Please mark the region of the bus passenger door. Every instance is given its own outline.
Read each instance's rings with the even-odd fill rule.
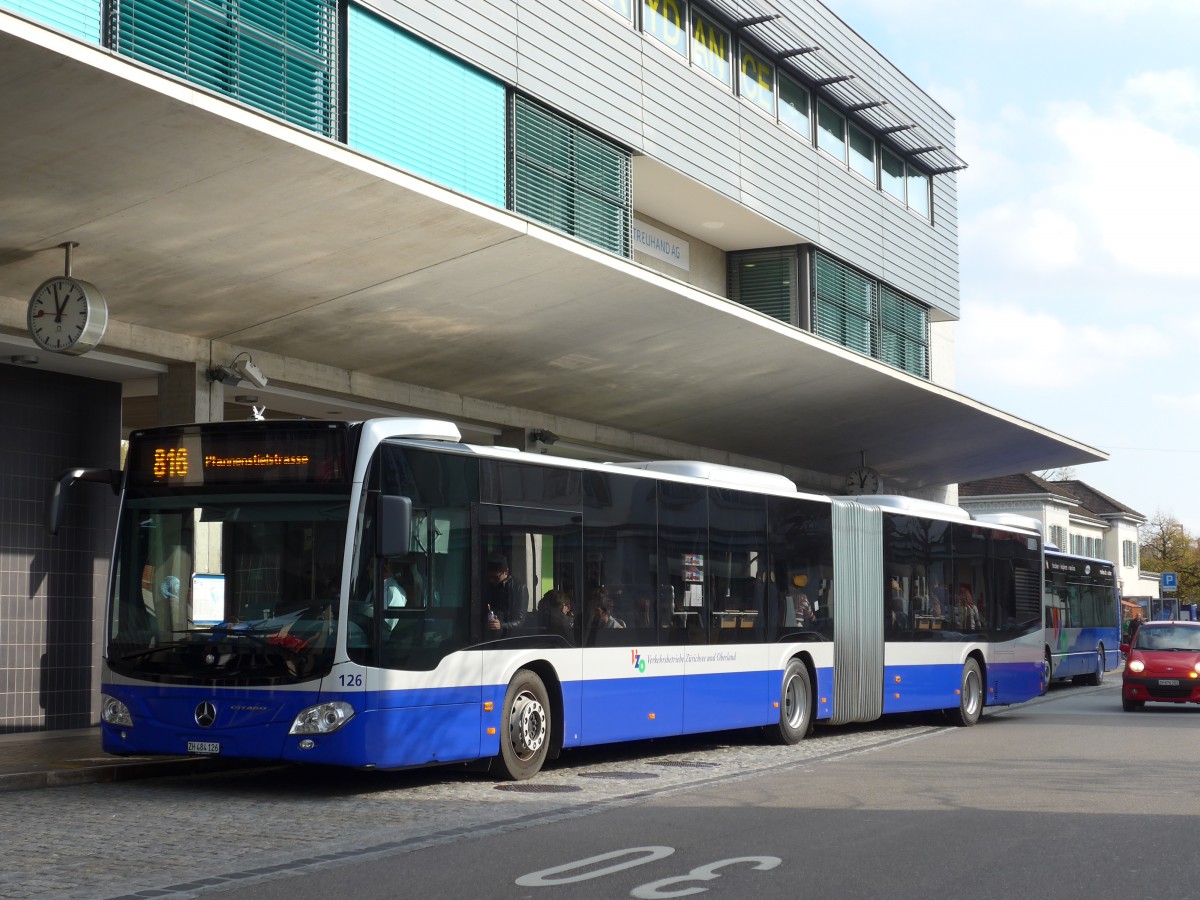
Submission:
[[[483,685],[495,687],[501,701],[514,667],[513,654],[538,664],[545,660],[553,674],[541,673],[551,699],[561,692],[564,744],[574,745],[580,732],[581,673],[579,668],[581,635],[579,598],[581,581],[582,513],[575,511],[487,504],[478,504],[479,535],[475,567],[477,618],[484,658]]]

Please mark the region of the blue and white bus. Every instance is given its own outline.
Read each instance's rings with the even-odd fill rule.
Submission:
[[[50,513],[51,531],[63,516],[65,489],[76,480],[109,481],[121,494],[105,635],[101,709],[103,747],[113,754],[201,754],[384,769],[485,761],[505,778],[526,779],[566,748],[725,729],[764,728],[782,744],[800,741],[815,723],[865,722],[890,713],[943,709],[956,724],[972,725],[985,705],[1017,703],[1039,695],[1043,678],[1040,598],[1042,550],[1037,531],[977,521],[960,508],[903,498],[846,499],[803,493],[782,476],[702,463],[596,464],[463,443],[455,425],[433,420],[392,418],[359,422],[251,421],[158,428],[131,434],[124,471],[77,469],[62,475]],[[493,626],[495,582],[503,577],[519,605]]]
[[[1045,550],[1044,608],[1046,642],[1045,657],[1050,681],[1070,678],[1076,683],[1100,685],[1106,673],[1120,664],[1121,609],[1119,592],[1113,564],[1109,561],[1066,554],[1049,545]]]

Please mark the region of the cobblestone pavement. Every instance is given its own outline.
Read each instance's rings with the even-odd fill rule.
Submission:
[[[10,900],[140,897],[189,898],[230,885],[244,885],[311,867],[346,864],[365,857],[390,854],[590,813],[651,795],[703,786],[707,782],[805,766],[901,741],[928,737],[946,729],[935,718],[891,727],[871,726],[819,729],[813,737],[793,747],[767,746],[755,733],[740,733],[572,751],[527,783],[499,783],[489,776],[444,768],[395,773],[374,773],[303,767],[257,768],[0,794],[0,895]]]

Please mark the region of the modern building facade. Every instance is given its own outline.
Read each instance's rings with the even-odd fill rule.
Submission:
[[[81,491],[57,540],[43,534],[41,504],[58,472],[75,465],[119,465],[119,437],[144,425],[265,415],[341,418],[410,411],[455,420],[469,440],[600,459],[690,458],[781,472],[806,488],[841,494],[852,469],[872,466],[887,491],[953,502],[956,482],[1104,459],[1104,453],[954,392],[953,330],[959,314],[955,135],[952,116],[818,1],[650,0],[436,0],[0,0],[0,83],[7,103],[0,156],[0,424],[9,446],[0,464],[2,527],[0,731],[74,727],[92,722],[99,613],[106,581],[113,498],[93,485]],[[42,283],[59,275],[87,282],[94,317],[107,312],[107,327],[93,348],[39,332],[29,307]],[[265,384],[241,379],[236,361],[253,361]]]
[[[1147,521],[1144,515],[1107,496],[1080,480],[1047,481],[1031,472],[963,483],[959,485],[959,505],[974,513],[1012,513],[1031,517],[1042,522],[1044,540],[1067,552],[1107,560],[1114,564],[1127,618],[1137,610],[1146,620],[1158,612],[1161,602],[1160,573],[1142,572],[1139,559],[1140,527]]]

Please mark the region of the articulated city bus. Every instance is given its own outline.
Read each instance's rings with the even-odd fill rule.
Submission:
[[[1045,656],[1050,680],[1070,678],[1078,683],[1100,685],[1106,672],[1115,669],[1120,663],[1119,649],[1121,630],[1120,597],[1113,564],[1109,561],[1066,554],[1051,546],[1045,549],[1044,609],[1046,640]]]
[[[251,421],[156,428],[131,435],[124,472],[79,469],[63,474],[51,510],[51,531],[63,515],[65,490],[75,480],[110,481],[122,494],[108,605],[102,685],[102,746],[113,754],[201,754],[386,769],[449,763],[488,764],[506,778],[526,779],[566,748],[725,729],[763,728],[784,745],[804,739],[815,723],[867,722],[889,713],[942,709],[958,725],[972,725],[985,705],[1019,703],[1042,690],[1041,543],[1036,530],[975,521],[962,509],[905,498],[846,499],[803,493],[782,476],[697,462],[597,464],[464,444],[454,424],[396,417],[362,422]]]

